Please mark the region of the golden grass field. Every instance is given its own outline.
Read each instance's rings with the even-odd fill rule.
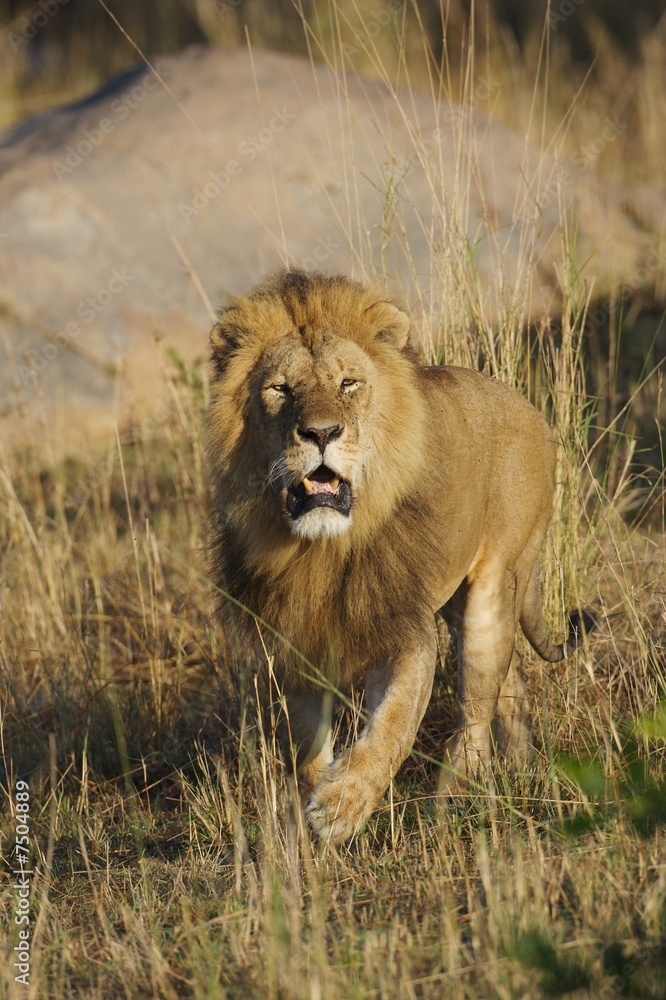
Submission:
[[[274,742],[270,709],[258,708],[256,685],[211,617],[204,540],[205,473],[201,423],[207,400],[206,333],[202,330],[201,363],[189,368],[166,344],[160,347],[167,404],[157,419],[128,418],[93,454],[65,455],[56,424],[45,416],[41,432],[15,452],[0,451],[0,752],[2,756],[0,997],[355,999],[359,998],[666,998],[666,539],[661,426],[662,382],[658,364],[640,370],[614,410],[608,382],[600,399],[589,396],[592,359],[585,348],[586,304],[563,247],[564,316],[524,337],[507,321],[446,329],[432,347],[433,359],[472,364],[482,351],[490,369],[519,386],[549,416],[559,448],[557,503],[543,561],[547,618],[561,636],[566,608],[579,604],[595,607],[601,623],[577,653],[560,665],[546,665],[520,640],[533,703],[536,752],[527,773],[513,776],[497,766],[495,795],[483,790],[445,805],[434,796],[443,742],[455,719],[455,666],[442,635],[441,669],[416,749],[360,837],[337,849],[317,845],[303,824],[293,785]],[[534,135],[559,119],[564,146],[580,149],[587,123],[610,101],[605,62],[577,97],[557,69],[565,57],[554,42],[549,65],[532,78],[527,117],[507,98],[493,113]],[[657,117],[659,58],[649,53],[634,79],[637,148],[612,150],[604,169],[615,177],[623,164],[636,181],[660,153]],[[21,911],[15,876],[18,826],[29,827],[30,986],[15,982]],[[338,716],[340,743],[351,739],[363,711],[357,692]],[[466,62],[469,81],[491,57],[495,74],[527,73],[493,51]],[[391,74],[390,56],[369,42],[360,52],[365,69]],[[465,101],[471,83],[452,71],[445,88]],[[652,427],[648,458],[636,465],[645,443],[637,432]],[[664,55],[664,34],[646,43]],[[474,289],[459,287],[460,301],[472,301]]]

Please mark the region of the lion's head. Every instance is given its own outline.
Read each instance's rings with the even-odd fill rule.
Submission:
[[[237,527],[248,533],[312,541],[349,535],[379,521],[409,489],[417,470],[423,399],[416,388],[415,359],[409,343],[409,319],[393,299],[343,278],[287,270],[244,297],[235,299],[222,315],[211,336],[216,384],[210,429],[209,451],[220,501]]]

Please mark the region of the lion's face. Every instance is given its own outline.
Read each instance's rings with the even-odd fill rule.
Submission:
[[[337,536],[348,530],[353,518],[355,500],[362,490],[372,448],[372,428],[378,415],[373,387],[377,373],[373,362],[364,350],[354,343],[326,330],[315,333],[306,347],[300,335],[286,335],[266,351],[259,366],[258,401],[254,416],[265,453],[266,480],[269,487],[279,490],[285,522],[295,536],[306,539]]]
[[[286,541],[360,537],[378,524],[396,502],[410,490],[420,462],[420,428],[424,419],[422,397],[417,387],[416,366],[408,343],[409,319],[395,303],[350,281],[287,271],[247,297],[234,300],[211,335],[215,384],[209,424],[209,459],[219,509],[247,543],[265,553],[268,536],[279,547]]]

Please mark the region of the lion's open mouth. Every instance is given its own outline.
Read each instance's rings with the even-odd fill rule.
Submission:
[[[351,487],[349,482],[339,477],[325,465],[321,465],[296,485],[289,487],[287,494],[287,510],[294,520],[317,507],[329,507],[346,516],[350,514],[351,504]]]

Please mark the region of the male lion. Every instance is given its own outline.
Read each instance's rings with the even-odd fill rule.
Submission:
[[[352,835],[364,823],[412,747],[431,693],[437,652],[434,614],[441,611],[457,641],[460,720],[447,754],[453,775],[471,775],[490,759],[492,721],[501,748],[522,756],[528,741],[525,692],[513,646],[517,622],[540,657],[555,663],[576,645],[576,619],[565,645],[551,643],[542,617],[537,558],[551,514],[555,450],[547,423],[526,400],[502,383],[461,367],[420,367],[409,341],[410,320],[391,298],[344,278],[292,270],[278,274],[226,308],[211,335],[214,387],[207,428],[214,581],[234,599],[220,601],[246,639],[257,640],[256,616],[274,647],[275,670],[285,689],[291,738],[297,749],[299,774],[309,795],[305,812],[315,832],[336,842]],[[330,732],[330,686],[365,680],[368,722],[356,743],[334,760]]]

